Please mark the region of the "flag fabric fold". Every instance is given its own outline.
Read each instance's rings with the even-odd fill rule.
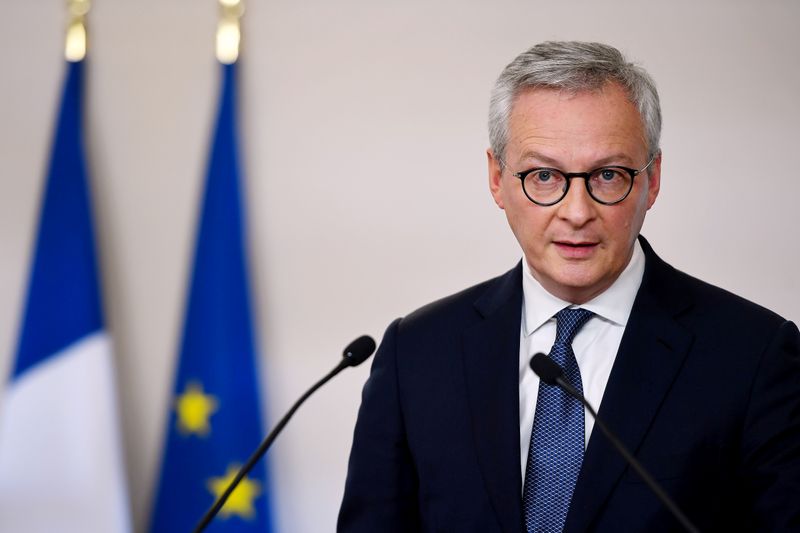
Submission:
[[[222,93],[208,170],[197,236],[194,261],[178,364],[170,406],[163,459],[150,530],[155,532],[191,531],[259,443],[263,435],[254,334],[252,325],[245,243],[243,206],[240,188],[236,125],[236,64],[222,65]],[[216,532],[272,532],[267,469],[263,460],[245,478],[207,530]]]
[[[33,533],[44,532],[114,533],[131,531],[120,434],[111,344],[104,325],[91,210],[83,147],[83,61],[67,62],[67,71],[44,192],[20,334],[10,377],[5,387],[0,412],[0,531]]]

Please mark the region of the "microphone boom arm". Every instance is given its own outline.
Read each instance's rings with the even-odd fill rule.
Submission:
[[[266,452],[279,434],[300,406],[316,391],[344,369],[351,366],[356,366],[368,358],[375,351],[375,343],[373,339],[367,336],[362,336],[355,340],[344,350],[343,357],[340,363],[302,395],[276,425],[237,473],[228,486],[198,523],[192,533],[200,533],[207,527],[223,506],[237,486]]]
[[[692,523],[663,489],[609,429],[583,395],[579,393],[563,377],[559,376],[554,379],[560,387],[571,396],[581,402],[591,414],[596,424],[611,443],[649,487],[658,498],[670,511],[686,530],[692,533],[699,533],[699,531]]]

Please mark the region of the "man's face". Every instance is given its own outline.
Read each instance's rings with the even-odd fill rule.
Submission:
[[[490,190],[498,206],[505,211],[511,228],[522,248],[533,275],[550,293],[576,304],[584,303],[608,288],[628,264],[646,212],[654,203],[659,190],[661,155],[657,157],[647,170],[636,176],[631,194],[619,204],[608,206],[597,203],[588,195],[583,178],[572,178],[567,196],[557,204],[545,207],[534,204],[524,194],[520,180],[511,174],[535,167],[557,168],[566,172],[585,172],[604,166],[613,165],[639,169],[648,163],[647,144],[640,115],[618,84],[608,83],[601,90],[571,94],[559,90],[538,88],[525,90],[516,97],[509,119],[504,169],[499,156],[488,151]]]

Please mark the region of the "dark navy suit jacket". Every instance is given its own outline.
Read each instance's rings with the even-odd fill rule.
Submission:
[[[646,256],[645,272],[598,413],[702,531],[800,531],[800,334],[794,324],[761,307],[677,271],[658,258],[644,239],[640,239]],[[375,358],[358,416],[338,528],[341,533],[440,532],[523,533],[519,437],[519,339],[522,296],[520,265],[506,274],[429,305],[390,325]],[[592,432],[563,531],[636,532],[681,531],[678,525],[600,432]]]

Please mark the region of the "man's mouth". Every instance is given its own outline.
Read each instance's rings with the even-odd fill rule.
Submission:
[[[579,259],[583,259],[591,257],[597,248],[599,242],[589,241],[553,241],[558,251],[564,258]]]
[[[592,247],[598,244],[595,242],[581,241],[577,242],[565,241],[554,241],[555,245],[564,246],[578,248],[587,248]]]

